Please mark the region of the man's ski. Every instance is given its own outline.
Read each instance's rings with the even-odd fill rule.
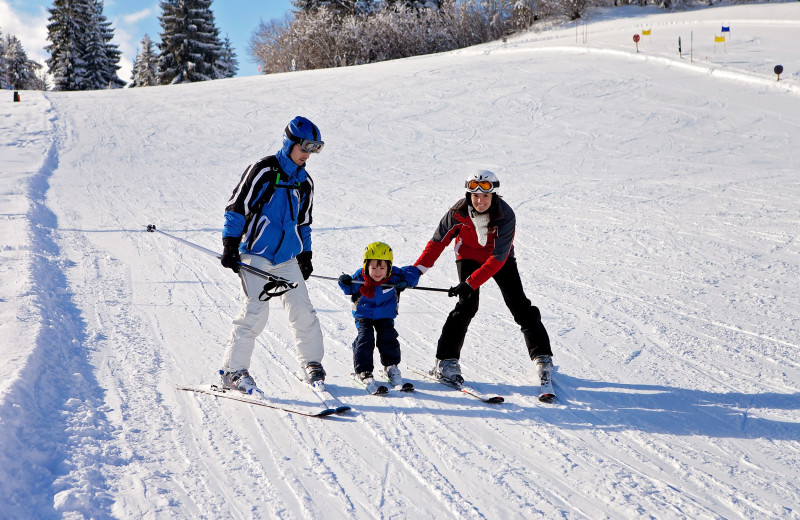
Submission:
[[[259,397],[252,397],[235,390],[224,390],[220,387],[216,385],[205,385],[196,387],[188,386],[177,386],[177,390],[199,393],[221,398],[229,399],[257,406],[261,406],[292,413],[312,417],[323,417],[337,413],[335,409],[327,406],[317,411],[303,410],[273,403],[266,398],[260,390],[257,390]]]
[[[541,402],[547,403],[551,403],[556,399],[556,395],[553,387],[551,378],[549,374],[545,374],[541,379],[540,384],[540,390],[538,398]]]
[[[291,373],[307,387],[310,388],[313,393],[326,407],[334,410],[336,414],[342,414],[351,410],[351,407],[345,404],[338,398],[329,392],[326,387],[324,381],[318,381],[312,384],[306,381],[304,377],[296,372]]]
[[[389,388],[385,385],[380,384],[373,378],[369,378],[365,381],[362,381],[355,373],[350,373],[350,377],[356,382],[366,389],[367,392],[372,395],[385,395],[389,393]]]
[[[459,385],[448,380],[434,377],[430,372],[426,372],[412,368],[410,368],[411,371],[429,380],[438,382],[450,388],[458,390],[485,403],[496,404],[503,403],[505,399],[501,396],[484,394],[467,385],[463,384]]]

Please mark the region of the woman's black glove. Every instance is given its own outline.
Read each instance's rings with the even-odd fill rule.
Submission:
[[[342,284],[346,286],[351,286],[353,281],[351,276],[346,274],[342,274],[338,279],[338,281]]]
[[[296,258],[304,280],[307,280],[313,271],[312,260],[311,262],[312,255],[312,251],[304,251],[297,255]]]
[[[448,296],[453,297],[458,296],[465,299],[469,297],[475,290],[465,281],[460,283],[456,286],[450,288],[448,292]]]
[[[220,259],[223,266],[232,270],[237,274],[240,270],[239,266],[241,259],[239,251],[239,246],[242,239],[238,237],[223,237],[223,253]]]

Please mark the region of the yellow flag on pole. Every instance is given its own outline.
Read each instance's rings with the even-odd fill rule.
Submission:
[[[725,37],[724,35],[722,36],[715,36],[715,43],[721,42],[725,42]]]
[[[651,29],[647,29],[649,30],[642,30],[642,35],[647,35],[647,36],[651,35]]]

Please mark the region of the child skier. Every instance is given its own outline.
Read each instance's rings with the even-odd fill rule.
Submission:
[[[392,266],[393,254],[391,249],[387,244],[380,242],[373,242],[366,247],[363,256],[363,267],[357,270],[352,276],[345,274],[339,277],[339,285],[346,295],[350,295],[353,302],[353,314],[358,332],[353,344],[354,368],[354,377],[363,383],[371,394],[385,393],[389,390],[376,382],[373,376],[373,352],[376,344],[379,352],[384,374],[392,386],[410,390],[414,388],[410,384],[404,385],[398,365],[401,359],[400,346],[394,320],[398,312],[399,293],[406,288],[416,286],[421,272],[414,265],[401,268]],[[394,287],[383,287],[388,284]]]

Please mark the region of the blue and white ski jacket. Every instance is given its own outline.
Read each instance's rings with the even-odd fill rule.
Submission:
[[[273,264],[279,264],[292,259],[302,252],[311,250],[311,229],[314,188],[313,181],[303,166],[297,166],[282,149],[277,154],[263,158],[245,170],[226,207],[223,237],[241,237],[240,253],[261,255]]]
[[[399,295],[393,287],[387,287],[383,285],[375,287],[374,297],[368,298],[360,293],[361,284],[345,285],[339,282],[340,287],[346,295],[351,295],[353,300],[353,308],[352,313],[355,319],[364,318],[375,320],[386,318],[395,319],[398,313],[398,305]],[[392,274],[386,284],[396,284],[404,280],[410,288],[416,286],[419,280],[420,272],[415,266],[409,266],[400,268],[392,266]],[[363,269],[359,269],[352,276],[354,281],[364,281]]]

